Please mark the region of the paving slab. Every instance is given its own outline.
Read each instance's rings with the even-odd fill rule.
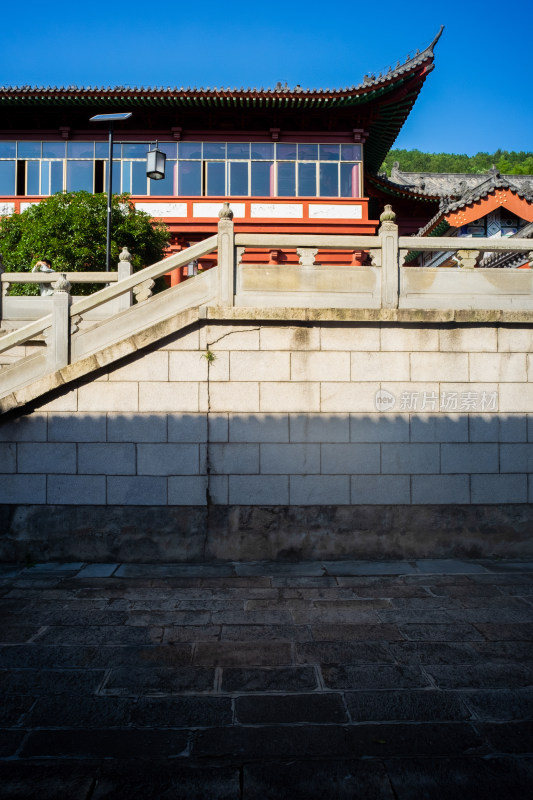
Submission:
[[[385,798],[505,798],[528,795],[533,777],[533,564],[515,560],[422,559],[405,561],[166,564],[75,564],[7,565],[0,572],[0,777],[3,798],[167,798],[249,800],[256,798]]]

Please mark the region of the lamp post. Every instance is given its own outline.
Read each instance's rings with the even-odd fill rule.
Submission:
[[[106,271],[110,271],[111,255],[111,222],[112,200],[112,170],[113,148],[113,127],[115,121],[122,121],[128,119],[132,116],[132,112],[118,112],[120,113],[101,114],[93,116],[90,120],[92,122],[108,122],[109,126],[108,172],[107,181],[107,214],[106,237]]]

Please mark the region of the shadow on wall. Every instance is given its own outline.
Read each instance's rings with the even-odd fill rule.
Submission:
[[[0,500],[2,505],[0,558],[17,561],[29,554],[38,559],[191,561],[207,559],[424,557],[442,555],[531,555],[533,479],[533,420],[524,415],[419,413],[391,414],[226,414],[82,413],[37,412],[1,422],[0,429]]]

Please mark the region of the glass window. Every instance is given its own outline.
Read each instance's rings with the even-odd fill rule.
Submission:
[[[249,195],[248,182],[248,162],[230,162],[229,166],[230,170],[230,181],[229,194],[233,196]]]
[[[16,152],[16,145],[15,141],[9,142],[2,141],[4,142],[0,142],[0,158],[15,158]]]
[[[146,159],[146,155],[149,148],[147,144],[122,144],[122,158],[142,159]]]
[[[296,160],[296,151],[297,149],[295,144],[281,144],[279,142],[276,146],[276,158],[279,160]]]
[[[19,158],[41,158],[41,142],[18,142],[17,149],[17,153]]]
[[[338,168],[337,164],[331,163],[320,163],[320,196],[338,196]]]
[[[58,158],[65,158],[65,153],[66,147],[65,142],[43,142],[43,148],[42,152],[43,158],[49,158],[53,159]]]
[[[41,161],[41,194],[46,195],[50,194],[50,161]]]
[[[341,160],[346,161],[361,161],[361,145],[357,144],[351,145],[341,145]]]
[[[149,180],[148,183],[150,196],[158,195],[163,196],[173,196],[175,193],[175,185],[176,161],[167,161],[165,167],[165,178],[158,180]]]
[[[339,144],[320,144],[320,160],[339,160]]]
[[[250,159],[250,143],[227,143],[227,159]]]
[[[108,156],[109,146],[108,142],[95,142],[95,158],[105,160],[107,160]],[[121,158],[121,144],[113,143],[113,158]]]
[[[178,146],[178,154],[180,159],[200,159],[202,156],[202,146],[200,142],[180,142]]]
[[[303,161],[310,160],[318,160],[318,145],[314,144],[298,144],[298,159]]]
[[[145,159],[141,161],[131,161],[131,193],[134,195],[147,195],[147,185],[146,164]]]
[[[274,185],[273,176],[274,166],[273,162],[260,161],[251,163],[251,196],[264,196],[268,197],[274,195]]]
[[[203,147],[203,159],[225,159],[226,155],[226,143],[220,143],[204,142]]]
[[[122,164],[122,191],[126,192],[131,193],[131,169],[132,161],[124,161]]]
[[[168,159],[176,159],[177,155],[177,142],[158,142],[158,149],[165,154]]]
[[[206,190],[206,195],[211,196],[221,196],[226,194],[225,183],[225,162],[207,162],[206,167],[206,177],[207,181]]]
[[[26,166],[26,195],[40,195],[39,182],[39,170],[40,162],[36,160],[34,161],[27,161]]]
[[[178,191],[180,196],[199,196],[202,194],[201,161],[191,161],[189,162],[178,162]]]
[[[316,196],[317,192],[317,173],[316,164],[312,163],[298,163],[298,196]]]
[[[341,163],[341,188],[340,195],[343,197],[360,197],[359,178],[360,164]]]
[[[50,161],[50,193],[52,194],[63,191],[63,161]]]
[[[253,142],[251,145],[251,158],[261,160],[273,160],[274,156],[274,145],[271,143],[257,143]]]
[[[15,195],[15,160],[12,161],[0,161],[0,194],[7,195]]]
[[[80,159],[83,158],[94,158],[94,142],[67,142],[67,157],[72,158]]]
[[[278,196],[296,196],[295,177],[295,162],[281,162],[277,164],[278,174],[278,190],[277,192]]]
[[[122,166],[122,162],[113,160],[112,165],[112,193],[120,193],[127,190],[123,186],[121,178]],[[107,193],[107,174],[108,165],[106,162],[106,177],[105,190]]]
[[[83,190],[89,192],[93,192],[93,171],[94,167],[92,161],[81,161],[67,160],[67,191],[78,191]]]

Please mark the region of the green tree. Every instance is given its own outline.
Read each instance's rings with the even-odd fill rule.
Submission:
[[[81,191],[69,193],[58,193],[39,203],[33,204],[24,212],[0,219],[0,248],[5,270],[19,272],[30,271],[39,259],[49,259],[55,272],[106,271],[106,234],[107,198],[105,194],[93,194]],[[169,240],[169,231],[163,223],[153,222],[147,213],[136,210],[127,195],[113,197],[112,208],[111,264],[116,265],[122,247],[126,246],[132,254],[132,263],[135,271],[162,259]],[[37,285],[21,284],[18,292],[25,294],[39,294]],[[76,293],[83,293],[101,287],[77,285],[73,288]],[[11,291],[18,290],[12,286]]]
[[[406,172],[464,173],[484,173],[495,164],[502,174],[533,174],[533,153],[521,151],[517,152],[498,149],[493,153],[479,152],[475,155],[440,153],[425,153],[416,149],[411,150],[395,149],[388,153],[380,169],[390,175],[394,161],[399,161],[400,170]]]

